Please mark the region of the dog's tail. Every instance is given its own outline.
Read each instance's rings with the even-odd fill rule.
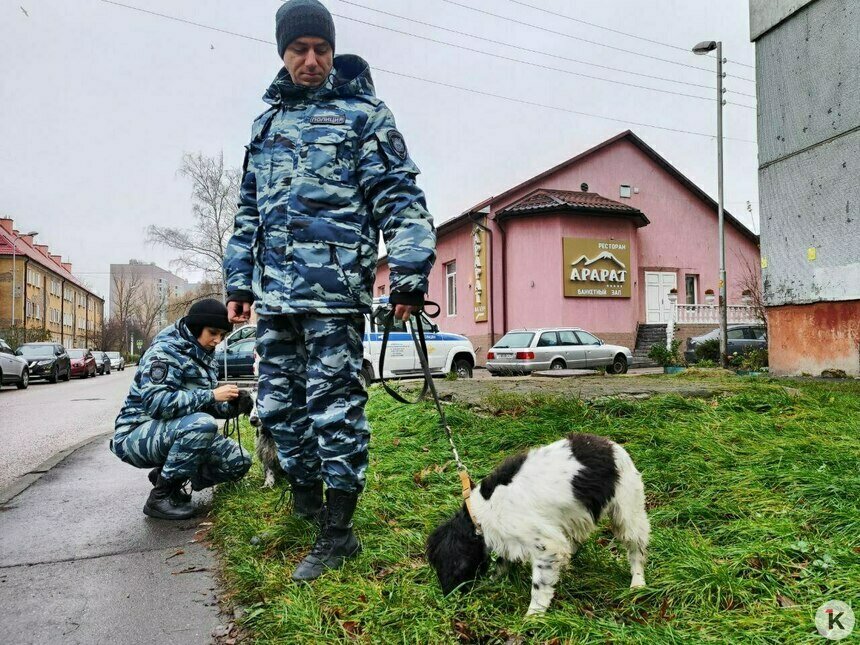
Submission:
[[[627,547],[629,558],[644,559],[649,541],[650,525],[646,512],[644,487],[641,476],[629,455],[622,447],[616,444],[613,448],[618,477],[614,496],[607,509],[614,535]]]

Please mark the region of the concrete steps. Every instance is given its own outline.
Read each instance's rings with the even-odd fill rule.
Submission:
[[[633,363],[635,367],[649,367],[657,365],[647,357],[652,346],[657,343],[666,343],[666,324],[641,324],[638,329],[636,344],[633,353]]]

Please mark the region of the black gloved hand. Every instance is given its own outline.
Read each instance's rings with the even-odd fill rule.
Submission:
[[[240,390],[237,398],[230,402],[231,410],[235,417],[244,414],[250,414],[254,406],[254,400],[250,393],[246,390]]]

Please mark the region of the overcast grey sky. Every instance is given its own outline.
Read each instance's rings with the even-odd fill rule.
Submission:
[[[147,224],[191,225],[190,185],[175,174],[184,151],[223,152],[229,164],[240,166],[252,119],[266,107],[259,99],[281,65],[274,46],[156,17],[97,0],[0,0],[0,213],[15,219],[19,230],[39,230],[38,240],[73,263],[75,273],[106,296],[109,265],[135,258],[169,266],[171,251],[144,244]],[[614,84],[539,67],[543,66],[713,99],[715,90],[602,69],[557,58],[564,57],[692,84],[715,86],[715,60],[564,19],[509,0],[457,0],[462,4],[568,35],[555,34],[460,7],[443,0],[323,0],[335,15],[338,53],[355,53],[370,61],[378,95],[392,108],[415,161],[423,171],[420,181],[438,225],[478,202],[629,127],[707,192],[716,198],[716,138],[633,125],[638,123],[713,135],[716,131],[716,102]],[[748,41],[748,0],[522,0],[527,4],[685,49],[705,39],[722,39],[728,60],[753,65],[755,47]],[[729,104],[725,110],[725,197],[728,209],[758,233],[756,111]],[[277,0],[121,0],[127,4],[272,42]],[[382,72],[379,68],[530,102],[613,118],[616,122],[494,98]],[[755,90],[753,69],[730,62],[725,87],[751,96]],[[362,23],[370,23],[460,45],[445,46]],[[704,69],[699,70],[584,42],[579,38]],[[415,23],[420,21],[498,41],[489,42]],[[756,99],[729,92],[727,100],[753,106]],[[489,57],[462,47],[482,50],[531,64]],[[556,58],[513,49],[509,45],[553,53]],[[356,5],[406,16],[411,22]]]

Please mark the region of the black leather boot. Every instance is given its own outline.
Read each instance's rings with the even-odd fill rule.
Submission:
[[[291,485],[293,497],[293,514],[301,518],[314,522],[320,529],[324,524],[326,510],[323,501],[323,485],[321,481],[307,486],[303,486],[293,483]]]
[[[352,530],[352,519],[358,499],[358,493],[351,493],[335,489],[327,489],[327,515],[325,524],[311,551],[298,566],[291,577],[295,581],[309,581],[317,578],[327,570],[341,567],[347,558],[356,556],[361,550],[361,545]]]
[[[173,500],[178,504],[188,504],[191,500],[191,494],[184,491],[183,487],[178,487],[174,493]],[[158,478],[161,472],[161,466],[153,469],[148,473],[148,478],[152,485],[156,486]]]
[[[165,480],[159,473],[154,487],[150,493],[143,509],[145,515],[155,518],[169,520],[182,520],[191,518],[195,515],[196,509],[188,503],[178,502],[175,498],[176,492],[182,488],[184,482],[180,480]]]

